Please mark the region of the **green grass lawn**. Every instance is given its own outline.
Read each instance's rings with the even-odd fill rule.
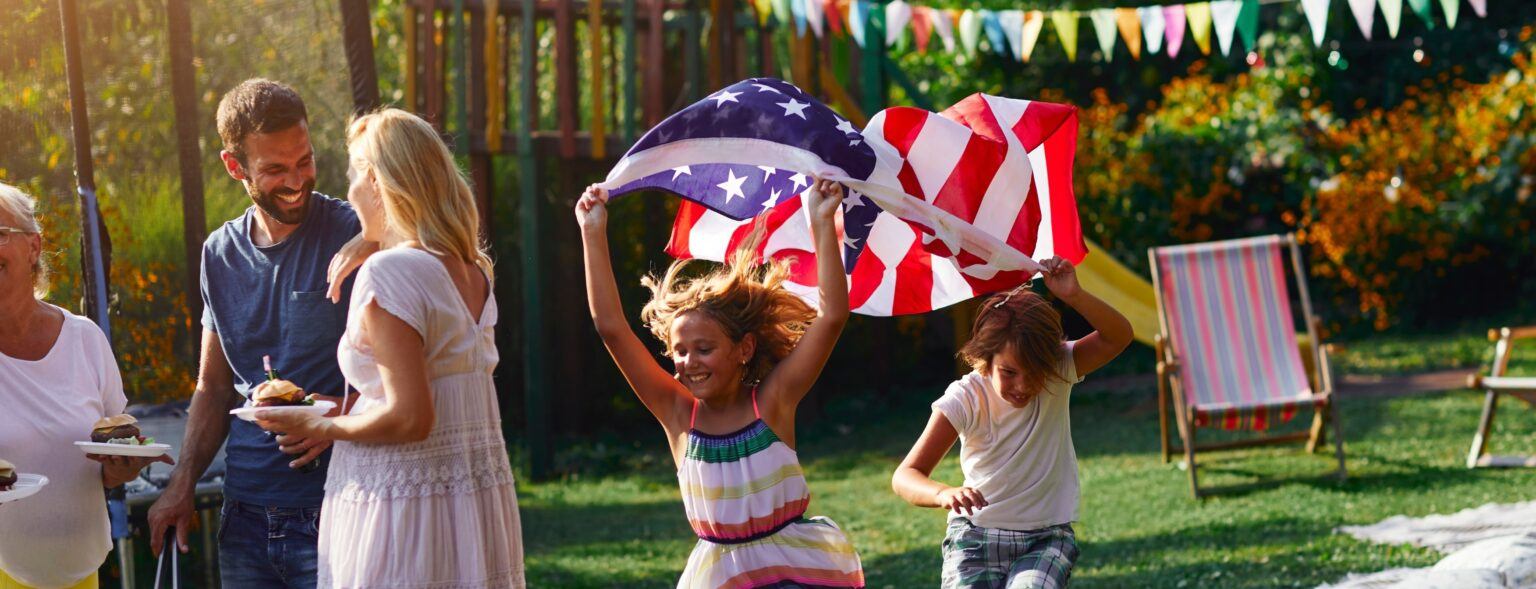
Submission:
[[[1351,478],[1342,484],[1327,476],[1332,467],[1332,453],[1303,454],[1297,446],[1214,454],[1201,464],[1202,484],[1226,488],[1203,503],[1190,499],[1185,472],[1158,460],[1156,408],[1151,391],[1085,394],[1073,398],[1073,429],[1083,483],[1078,537],[1082,551],[1073,580],[1076,587],[1311,587],[1351,573],[1433,564],[1440,556],[1427,549],[1366,544],[1332,531],[1339,525],[1372,523],[1392,515],[1446,513],[1491,502],[1512,502],[1536,498],[1536,470],[1468,470],[1462,467],[1480,409],[1480,394],[1465,390],[1391,399],[1366,398],[1342,400]],[[557,587],[673,587],[693,545],[659,429],[638,444],[657,451],[646,466],[622,475],[574,476],[558,482],[520,485],[520,494],[530,586]],[[814,495],[811,514],[830,516],[843,526],[861,553],[870,587],[936,587],[944,514],[906,505],[889,490],[889,474],[927,420],[927,403],[942,387],[897,391],[894,403],[833,399],[820,422],[802,426],[800,451]],[[1491,448],[1500,453],[1536,451],[1536,414],[1511,401],[1503,407]],[[941,481],[961,481],[953,453],[938,469]],[[1310,418],[1304,414],[1286,427],[1304,427]]]

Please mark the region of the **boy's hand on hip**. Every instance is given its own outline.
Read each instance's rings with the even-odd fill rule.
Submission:
[[[970,487],[947,487],[937,492],[936,497],[940,506],[957,514],[970,515],[988,505],[987,501],[978,490]]]

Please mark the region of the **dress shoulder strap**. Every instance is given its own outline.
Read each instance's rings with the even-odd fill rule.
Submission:
[[[761,415],[759,410],[757,401],[756,394],[758,388],[757,385],[754,385],[751,392],[751,398],[754,410],[754,415],[757,419],[761,419]]]
[[[690,417],[690,430],[694,429],[695,427],[697,412],[699,404],[699,401],[696,397],[693,401],[693,405]]]

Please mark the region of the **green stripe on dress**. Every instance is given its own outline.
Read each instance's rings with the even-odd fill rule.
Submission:
[[[766,424],[762,424],[736,437],[726,440],[714,440],[691,434],[685,458],[710,463],[734,462],[763,450],[780,440]]]

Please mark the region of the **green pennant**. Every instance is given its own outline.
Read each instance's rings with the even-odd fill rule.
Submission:
[[[1445,15],[1448,24],[1448,28],[1454,28],[1457,24],[1460,0],[1441,0],[1441,5]]]
[[[1414,13],[1418,15],[1426,24],[1427,28],[1433,30],[1435,26],[1432,9],[1431,0],[1407,0]]]
[[[1244,0],[1238,19],[1238,27],[1240,35],[1249,51],[1256,51],[1259,20],[1259,9],[1258,0]]]

